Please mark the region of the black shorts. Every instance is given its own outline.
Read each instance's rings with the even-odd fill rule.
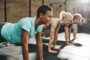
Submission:
[[[7,41],[1,36],[1,30],[2,28],[5,23],[0,23],[0,43],[3,42]]]

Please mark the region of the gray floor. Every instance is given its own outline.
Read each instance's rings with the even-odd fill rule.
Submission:
[[[71,45],[66,46],[65,42],[64,33],[62,33],[58,35],[58,39],[57,43],[56,48],[60,48],[60,51],[56,54],[52,54],[48,53],[47,49],[48,45],[49,37],[48,38],[44,38],[43,36],[43,40],[44,54],[44,60],[81,60],[79,59],[84,60],[90,60],[90,41],[89,37],[90,39],[90,34],[80,33],[77,35],[77,38],[74,42],[74,44],[69,44]],[[16,46],[12,44],[8,47],[1,47],[0,50],[0,60],[22,60],[22,53],[21,46]],[[29,50],[30,53],[29,54],[30,60],[37,60],[38,56],[37,58],[37,51],[35,43],[36,45],[36,43],[34,38],[31,38],[29,44],[30,42],[29,46],[30,52]],[[72,35],[71,38],[72,40]]]

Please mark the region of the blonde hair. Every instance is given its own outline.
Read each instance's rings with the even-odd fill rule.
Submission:
[[[80,22],[81,23],[86,23],[86,21],[83,17]]]
[[[82,15],[78,13],[74,14],[74,16],[77,16],[81,18],[82,20]]]
[[[73,15],[69,12],[61,11],[60,16],[60,20],[65,20],[63,19],[69,20],[73,20]]]
[[[60,16],[59,17],[61,21],[63,18],[64,15],[65,17],[66,13],[65,11],[61,11]]]

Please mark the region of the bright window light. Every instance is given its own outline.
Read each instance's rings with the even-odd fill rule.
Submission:
[[[83,3],[88,3],[90,1],[88,0],[79,0]]]

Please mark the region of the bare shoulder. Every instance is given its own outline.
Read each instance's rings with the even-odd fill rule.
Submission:
[[[59,22],[59,18],[54,18],[56,17],[52,18],[51,19],[51,23],[58,23]]]
[[[51,27],[56,28],[58,24],[59,20],[59,18],[51,18]]]
[[[57,20],[58,22],[59,18],[54,17],[50,19],[53,20]]]

